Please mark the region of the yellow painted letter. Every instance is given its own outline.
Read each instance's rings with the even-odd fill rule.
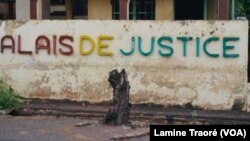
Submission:
[[[82,35],[84,36],[80,36],[79,49],[80,47],[80,55],[89,55],[94,51],[95,45],[94,40],[90,37],[86,35]],[[88,51],[84,51],[83,46],[83,41],[85,40],[89,41],[91,46],[90,47]]]
[[[111,52],[103,52],[102,49],[104,48],[108,48],[108,45],[107,44],[103,44],[102,41],[103,40],[112,40],[113,38],[113,36],[109,36],[101,35],[98,37],[98,55],[101,56],[111,56],[114,54]]]

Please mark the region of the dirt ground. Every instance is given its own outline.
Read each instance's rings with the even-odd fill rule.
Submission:
[[[135,141],[149,141],[149,129],[140,122],[140,124],[144,126],[138,127],[134,129],[129,126],[110,126],[102,124],[98,120],[94,119],[85,119],[65,117],[36,116],[27,117],[19,116],[15,117],[7,116],[0,116],[0,141],[108,141],[112,140]],[[126,137],[130,139],[121,139]],[[129,138],[133,136],[133,138]]]
[[[211,111],[199,109],[195,109],[194,107],[163,107],[149,104],[147,105],[133,105],[130,114],[130,124],[121,126],[110,126],[102,124],[101,119],[102,121],[109,108],[109,105],[104,103],[102,104],[89,104],[85,102],[76,102],[61,100],[43,100],[25,99],[21,107],[16,111],[11,113],[12,116],[0,115],[0,141],[110,141],[114,140],[131,141],[149,141],[149,125],[152,124],[196,124],[200,125],[215,124],[245,124],[250,125],[250,113],[243,112],[238,110],[224,111]]]

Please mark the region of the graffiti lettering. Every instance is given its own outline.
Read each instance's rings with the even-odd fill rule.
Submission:
[[[214,53],[214,54],[208,51],[207,47],[209,46],[207,45],[213,41],[218,41],[219,39],[219,37],[211,37],[207,39],[204,43],[203,47],[204,51],[206,54],[207,55],[211,57],[215,58],[219,57],[219,54]]]
[[[64,55],[68,56],[73,54],[74,52],[73,48],[69,43],[69,42],[73,42],[74,40],[75,39],[71,36],[63,35],[65,36],[61,36],[59,39],[59,43],[62,44],[60,45],[66,49],[67,50],[63,50],[63,48],[59,48],[59,52],[63,55]]]
[[[223,57],[228,58],[238,58],[239,56],[239,54],[228,54],[228,52],[227,51],[235,49],[233,48],[235,47],[231,45],[227,45],[227,42],[232,41],[230,42],[235,41],[239,41],[239,37],[224,37],[223,40]]]
[[[104,48],[108,48],[108,45],[107,44],[103,44],[103,42],[104,40],[108,41],[106,40],[111,40],[114,38],[112,36],[108,36],[102,35],[98,37],[98,55],[103,56],[111,56],[114,54],[111,52],[104,52],[103,50]]]
[[[183,45],[183,56],[186,57],[187,55],[187,42],[193,39],[192,37],[177,37],[177,39],[182,41]]]
[[[158,43],[159,47],[164,49],[168,50],[168,52],[164,52],[161,50],[159,50],[159,55],[163,57],[169,57],[173,55],[174,51],[172,47],[168,45],[164,44],[163,43],[167,41],[167,42],[172,43],[173,43],[173,41],[172,37],[164,36],[162,38],[161,36],[158,40]]]
[[[21,37],[22,36],[18,35],[18,53],[21,54],[26,54],[31,55],[32,53],[32,51],[28,51],[22,50],[21,45]]]
[[[87,35],[84,35],[80,37],[79,43],[80,55],[83,55],[84,56],[92,54],[95,48],[95,41],[91,37]],[[114,54],[111,52],[104,52],[103,49],[108,48],[108,45],[103,43],[103,41],[112,40],[113,38],[112,36],[101,35],[97,37],[99,38],[98,39],[97,43],[98,43],[97,47],[98,55],[101,56],[111,56]],[[85,40],[85,42],[88,41],[90,45],[90,46],[88,50],[84,50],[84,46],[83,44]]]
[[[50,41],[47,37],[42,35],[43,36],[39,36],[36,40],[36,46],[35,50],[36,54],[38,54],[39,50],[44,49],[42,50],[47,50],[48,55],[50,55]]]
[[[199,58],[202,53],[207,56],[213,58],[223,57],[224,58],[237,58],[240,56],[235,49],[237,48],[237,42],[241,39],[238,37],[219,37],[215,36],[203,38],[200,37],[182,36],[173,37],[169,36],[152,36],[148,41],[144,39],[140,36],[132,36],[130,40],[130,45],[127,49],[119,48],[118,50],[120,54],[126,56],[130,56],[137,52],[141,55],[146,57],[152,55],[156,51],[160,57],[170,57],[177,53],[185,57],[189,57],[187,56],[194,52],[196,53],[192,54]],[[73,55],[75,51],[74,48],[75,40],[73,36],[67,35],[58,35],[48,36],[42,35],[38,36],[35,40],[34,48],[24,48],[25,44],[23,43],[21,35],[14,36],[8,35],[0,37],[0,52],[2,53],[6,52],[15,53],[26,55],[39,54],[43,51],[48,55],[59,55],[68,56]],[[95,40],[91,37],[87,35],[83,35],[79,37],[79,54],[83,56],[87,56],[92,54],[96,49],[98,56],[112,56],[114,52],[108,51],[109,46],[110,46],[107,42],[113,41],[114,37],[109,35],[102,35],[96,36],[97,40]],[[176,48],[181,49],[179,52],[175,51]]]
[[[143,40],[140,36],[136,38],[134,35],[131,39],[131,46],[129,50],[128,51],[124,51],[124,49],[120,49],[121,54],[126,56],[130,56],[138,49],[139,54],[143,56],[147,56],[151,55],[154,51],[156,47],[159,47],[158,52],[158,54],[162,57],[170,57],[173,55],[174,51],[174,40],[172,37],[168,36],[162,36],[157,39],[156,37],[151,37],[149,49],[142,45],[142,42],[146,44],[146,41],[143,42]],[[180,41],[182,46],[177,46],[182,48],[182,55],[183,57],[187,57],[189,48],[188,47],[189,43],[193,42],[194,45],[193,48],[195,52],[196,57],[199,57],[201,52],[201,47],[203,47],[204,54],[208,56],[213,58],[217,58],[220,57],[220,52],[214,53],[208,49],[214,47],[212,43],[213,42],[220,42],[221,40],[220,38],[215,36],[204,39],[204,43],[201,42],[201,38],[199,37],[195,37],[195,41],[193,41],[194,37],[184,36],[180,36],[182,37],[176,37],[176,41]],[[239,41],[239,37],[222,37],[222,41],[223,41],[222,45],[220,49],[221,49],[223,53],[222,56],[225,58],[238,58],[240,54],[234,53],[232,53],[235,48],[235,46],[229,45],[226,43],[231,42]],[[157,45],[156,46],[155,41],[157,41]],[[136,43],[138,44],[136,47]],[[148,49],[148,51],[144,50]],[[231,53],[228,52],[231,51]]]
[[[123,55],[128,56],[133,54],[135,49],[135,45],[136,47],[135,43],[135,39],[134,35],[131,39],[131,47],[130,51],[127,52],[122,49],[120,49],[120,53]]]
[[[8,48],[12,50],[12,53],[15,53],[15,42],[13,37],[9,35],[4,36],[1,40],[1,53],[5,52],[4,51],[4,49],[8,49]],[[10,43],[5,43],[8,41],[10,41]]]

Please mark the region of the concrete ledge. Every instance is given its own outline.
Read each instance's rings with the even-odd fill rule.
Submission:
[[[172,107],[167,108],[165,107],[154,105],[133,105],[131,113],[131,119],[140,120],[146,120],[151,122],[149,123],[167,123],[166,119],[166,115],[170,115],[174,118],[174,122],[185,124],[190,124],[192,120],[192,112],[196,111],[197,115],[196,119],[202,124],[250,124],[250,113],[245,112],[233,111],[216,111],[202,110],[190,108]],[[109,107],[107,103],[95,104],[91,104],[80,102],[76,102],[65,100],[25,100],[25,101],[20,109],[11,115],[22,116],[48,115],[53,116],[60,116],[79,117],[98,118],[102,119],[107,111],[108,111]]]

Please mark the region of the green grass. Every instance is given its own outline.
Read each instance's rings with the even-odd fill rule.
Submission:
[[[17,95],[17,94],[12,87],[7,84],[6,82],[1,79],[0,80],[0,110],[13,110],[19,108],[19,107],[21,103],[20,99]]]
[[[199,114],[195,111],[193,111],[191,112],[192,124],[196,124],[198,115]]]

